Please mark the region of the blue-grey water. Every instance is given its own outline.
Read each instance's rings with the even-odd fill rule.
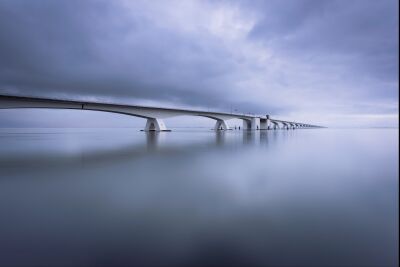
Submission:
[[[171,132],[147,134],[136,129],[0,129],[0,266],[246,266],[396,266],[398,262],[398,129],[314,129],[247,132],[233,131],[215,133],[207,129],[178,129]]]

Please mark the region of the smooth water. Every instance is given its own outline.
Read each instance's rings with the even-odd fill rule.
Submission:
[[[396,266],[398,262],[398,129],[314,129],[247,132],[233,131],[215,133],[207,129],[187,130],[179,129],[171,132],[147,134],[135,129],[0,129],[0,266],[49,266],[91,266],[95,265],[122,266],[386,266]]]

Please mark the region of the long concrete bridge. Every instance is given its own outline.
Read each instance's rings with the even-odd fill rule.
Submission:
[[[258,130],[281,129],[312,128],[317,128],[321,127],[304,123],[285,121],[273,119],[268,115],[254,115],[234,113],[215,112],[183,109],[167,108],[143,106],[108,103],[69,100],[32,97],[8,95],[0,95],[0,109],[33,108],[58,109],[70,109],[87,110],[108,112],[129,115],[148,119],[144,131],[168,131],[163,119],[179,116],[188,115],[206,117],[216,121],[214,130],[231,130],[227,121],[231,119],[239,119],[243,120],[243,130]]]

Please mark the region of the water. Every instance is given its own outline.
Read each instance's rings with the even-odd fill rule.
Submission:
[[[398,129],[316,129],[245,132],[235,131],[216,133],[207,129],[184,130],[155,134],[147,134],[136,129],[0,129],[0,265],[47,266],[101,265],[110,266],[355,266],[396,266],[398,261]]]

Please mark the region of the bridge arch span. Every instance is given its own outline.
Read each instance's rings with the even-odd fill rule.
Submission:
[[[147,119],[145,131],[162,131],[167,130],[163,121],[163,119],[184,115],[205,117],[216,120],[215,130],[226,130],[230,129],[227,121],[231,119],[239,119],[243,120],[243,129],[257,130],[268,129],[268,124],[270,120],[274,125],[281,124],[286,128],[293,127],[297,127],[296,123],[276,120],[274,121],[267,116],[260,116],[252,114],[238,114],[222,112],[215,112],[195,110],[170,108],[154,107],[119,104],[81,101],[31,97],[4,95],[0,95],[0,109],[13,109],[30,108],[53,109],[63,109],[86,110],[113,113],[132,116]],[[301,127],[316,127],[304,123]]]

